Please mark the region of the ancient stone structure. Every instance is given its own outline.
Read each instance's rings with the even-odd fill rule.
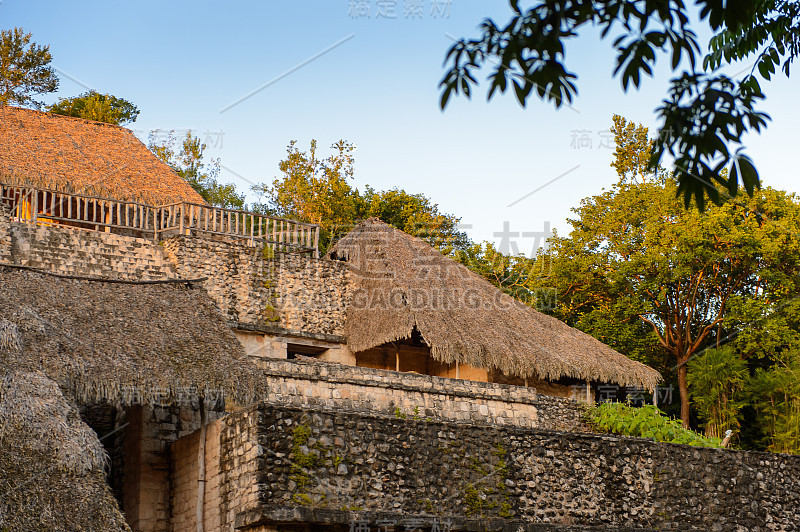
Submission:
[[[351,294],[350,273],[342,263],[283,253],[274,254],[248,242],[178,235],[161,242],[100,231],[31,225],[14,221],[8,212],[0,209],[0,262],[70,275],[139,280],[208,279],[193,285],[205,288],[263,374],[268,387],[262,402],[227,414],[209,407],[206,430],[201,432],[198,404],[129,407],[111,425],[127,423],[112,448],[111,484],[134,531],[195,531],[200,514],[206,531],[349,530],[385,530],[388,523],[398,530],[706,530],[723,531],[800,530],[800,457],[697,448],[591,434],[581,420],[583,410],[575,401],[550,397],[525,386],[465,380],[327,363],[356,363],[344,336],[345,310]]]
[[[265,359],[263,366],[264,372],[270,383],[270,392],[264,400],[270,404],[335,409],[353,412],[375,412],[403,419],[473,422],[579,432],[589,430],[582,421],[583,409],[574,401],[537,394],[535,389],[484,382],[455,380],[440,377],[308,361]]]
[[[738,531],[797,530],[800,522],[800,461],[797,457],[702,448],[607,436],[557,432],[484,423],[453,423],[320,408],[307,409],[261,404],[222,418],[207,431],[208,447],[220,455],[207,464],[210,483],[221,488],[210,490],[218,512],[207,515],[207,523],[219,523],[219,530],[301,530],[309,524],[316,530],[380,529],[380,524],[401,530],[413,521],[417,529],[494,530],[562,530],[675,530]],[[196,450],[197,435],[172,447]],[[188,509],[180,514],[187,531],[195,525]],[[176,483],[171,494],[173,501],[188,500]]]
[[[282,253],[274,254],[264,246],[227,240],[219,240],[182,236],[176,236],[165,240],[163,247],[165,255],[180,276],[188,278],[207,278],[203,285],[218,305],[222,313],[227,316],[249,354],[255,357],[287,357],[287,344],[296,343],[306,346],[316,354],[332,349],[325,358],[331,360],[346,361],[349,355],[343,351],[345,312],[349,299],[349,270],[345,265],[332,261],[310,259],[306,256]]]

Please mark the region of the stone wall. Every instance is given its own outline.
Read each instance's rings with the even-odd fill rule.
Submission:
[[[155,280],[176,277],[171,264],[165,260],[162,248],[150,240],[108,233],[54,226],[38,226],[12,221],[4,228],[0,221],[0,261],[68,275],[91,276],[120,279]]]
[[[219,507],[221,530],[233,530],[237,515],[250,512],[257,511],[263,501],[262,496],[262,487],[265,482],[269,482],[269,474],[264,468],[264,458],[265,450],[262,446],[259,435],[261,417],[256,406],[251,406],[239,415],[226,417],[220,420],[220,455],[219,468],[222,472],[220,495],[221,503]]]
[[[439,377],[367,368],[294,360],[262,359],[261,366],[269,383],[269,395],[265,401],[275,404],[309,407],[319,407],[356,412],[375,412],[406,419],[431,419],[544,428],[554,430],[588,431],[581,419],[583,408],[574,401],[537,394],[535,389],[484,382],[451,379]]]
[[[258,408],[229,416],[226,426],[233,427],[248,417],[251,435],[255,427],[261,456],[243,465],[259,464],[260,474],[248,473],[258,484],[258,496],[244,504],[231,524],[246,531],[274,523],[312,523],[345,526],[349,523],[365,523],[375,529],[379,522],[399,524],[415,518],[428,530],[436,520],[446,520],[454,530],[542,530],[541,524],[559,524],[572,531],[594,526],[599,530],[795,531],[800,529],[800,457],[700,448],[609,436],[554,432],[509,426],[402,419],[374,414],[297,408],[264,404]],[[222,456],[242,454],[228,442]]]
[[[181,405],[154,408],[135,406],[129,408],[126,417],[129,424],[125,429],[124,446],[124,475],[122,493],[122,509],[132,529],[137,532],[171,532],[172,495],[171,480],[171,445],[180,438],[195,434],[200,425],[199,407],[196,401]],[[206,413],[211,423],[224,415],[223,411],[211,410]],[[196,468],[198,455],[195,450],[192,458]],[[209,453],[213,453],[213,443]],[[180,466],[185,469],[185,461]],[[219,469],[216,465],[211,470]]]
[[[38,226],[12,221],[6,211],[0,214],[0,261],[63,274],[137,280],[152,280],[209,277],[203,285],[224,315],[235,325],[241,324],[255,330],[312,336],[317,335],[334,342],[343,342],[345,311],[349,295],[348,266],[334,261],[313,259],[300,255],[264,252],[262,246],[236,242],[184,236],[171,237],[160,245],[150,240],[110,233],[55,226]]]
[[[194,278],[208,277],[205,287],[224,315],[237,324],[309,334],[343,335],[346,305],[349,294],[348,270],[346,265],[332,261],[313,259],[300,255],[279,253],[275,255],[261,246],[220,240],[175,235],[164,242],[165,252],[181,276]]]
[[[207,530],[220,530],[222,516],[219,510],[222,504],[221,492],[223,472],[220,466],[220,430],[222,425],[219,421],[207,425],[205,436],[205,476],[201,479],[199,468],[199,446],[201,433],[199,430],[174,442],[171,447],[170,477],[171,525],[170,532],[197,531],[198,486],[204,486],[204,525]]]

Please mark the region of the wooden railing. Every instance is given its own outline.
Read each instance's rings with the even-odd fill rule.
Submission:
[[[268,216],[245,211],[215,207],[193,203],[182,202],[161,206],[159,224],[161,231],[176,231],[180,234],[206,234],[225,235],[269,243],[274,251],[283,252],[310,252],[318,257],[319,226],[287,219]]]
[[[235,239],[266,243],[274,252],[292,252],[309,253],[318,258],[319,226],[300,222],[243,211],[185,202],[156,206],[110,199],[0,183],[0,201],[11,209],[13,217],[18,221],[41,225],[58,224],[99,231],[116,232],[132,232],[137,235],[151,237],[156,240],[172,234],[191,235],[210,234],[231,237]]]

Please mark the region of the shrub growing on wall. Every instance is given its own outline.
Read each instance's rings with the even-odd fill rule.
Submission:
[[[719,447],[721,442],[720,438],[709,438],[690,430],[683,428],[680,421],[667,417],[657,407],[650,405],[635,407],[621,403],[604,403],[592,408],[587,413],[588,422],[597,430],[621,435],[645,438],[660,442],[685,444],[704,447]]]

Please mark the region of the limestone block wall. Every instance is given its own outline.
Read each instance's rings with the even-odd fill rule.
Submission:
[[[429,419],[544,428],[554,430],[586,431],[588,427],[580,420],[584,409],[574,401],[537,394],[535,389],[484,382],[460,380],[424,375],[333,364],[265,358],[259,362],[269,383],[268,403],[304,407],[323,407],[345,411],[374,412],[406,419]]]
[[[277,328],[287,331],[301,331],[307,334],[343,335],[346,308],[349,295],[349,274],[346,265],[327,260],[314,259],[301,255],[265,252],[261,246],[231,241],[182,236],[174,236],[164,242],[165,252],[181,276],[194,278],[209,277],[204,286],[221,310],[231,321],[257,327]]]
[[[153,241],[135,237],[56,226],[36,226],[7,220],[0,222],[0,261],[31,267],[62,274],[136,280],[153,280],[174,278],[175,274],[171,264],[165,260],[162,248]]]
[[[209,279],[202,284],[222,312],[230,321],[256,324],[274,324],[278,319],[274,304],[274,294],[275,290],[272,271],[273,263],[264,259],[261,247],[252,247],[225,241],[183,236],[174,236],[164,241],[165,253],[179,274],[184,277],[195,278],[205,277]]]
[[[171,470],[173,458],[170,448],[178,438],[194,434],[200,426],[199,406],[195,401],[180,405],[153,408],[140,406],[129,407],[126,418],[129,423],[125,430],[124,447],[124,469],[122,509],[131,528],[138,532],[171,532],[171,517],[172,491]],[[212,423],[225,414],[221,411],[211,410],[206,415]],[[195,451],[192,457],[196,468],[198,455]],[[214,452],[213,442],[210,454]]]
[[[276,277],[277,305],[280,315],[280,325],[289,330],[343,336],[347,307],[350,295],[350,276],[349,269],[344,263],[322,259],[310,259],[302,255],[280,254],[276,258]]]
[[[800,526],[800,457],[702,448],[601,435],[563,433],[513,426],[428,421],[366,413],[262,404],[258,409],[231,415],[253,421],[262,455],[242,467],[258,462],[261,474],[248,474],[257,483],[260,497],[250,498],[233,522],[241,530],[254,530],[273,523],[365,523],[374,528],[380,522],[401,522],[414,518],[428,529],[435,520],[449,521],[452,530],[543,530],[543,524],[564,525],[558,530],[577,530],[587,526],[597,530],[797,531]],[[221,455],[240,453],[228,446]]]
[[[222,424],[218,421],[207,425],[205,436],[204,460],[205,474],[204,478],[200,477],[199,465],[201,432],[199,430],[174,442],[171,446],[170,478],[171,532],[197,531],[197,517],[198,489],[204,486],[204,524],[206,530],[220,530],[222,515],[219,510],[222,505],[221,491],[223,474],[220,464],[220,432]]]
[[[230,415],[220,420],[220,453],[219,468],[222,473],[220,493],[221,503],[218,507],[220,512],[220,530],[232,530],[236,528],[237,516],[258,510],[264,501],[262,486],[270,479],[264,459],[266,451],[260,438],[260,428],[263,421],[256,404],[234,415]]]

